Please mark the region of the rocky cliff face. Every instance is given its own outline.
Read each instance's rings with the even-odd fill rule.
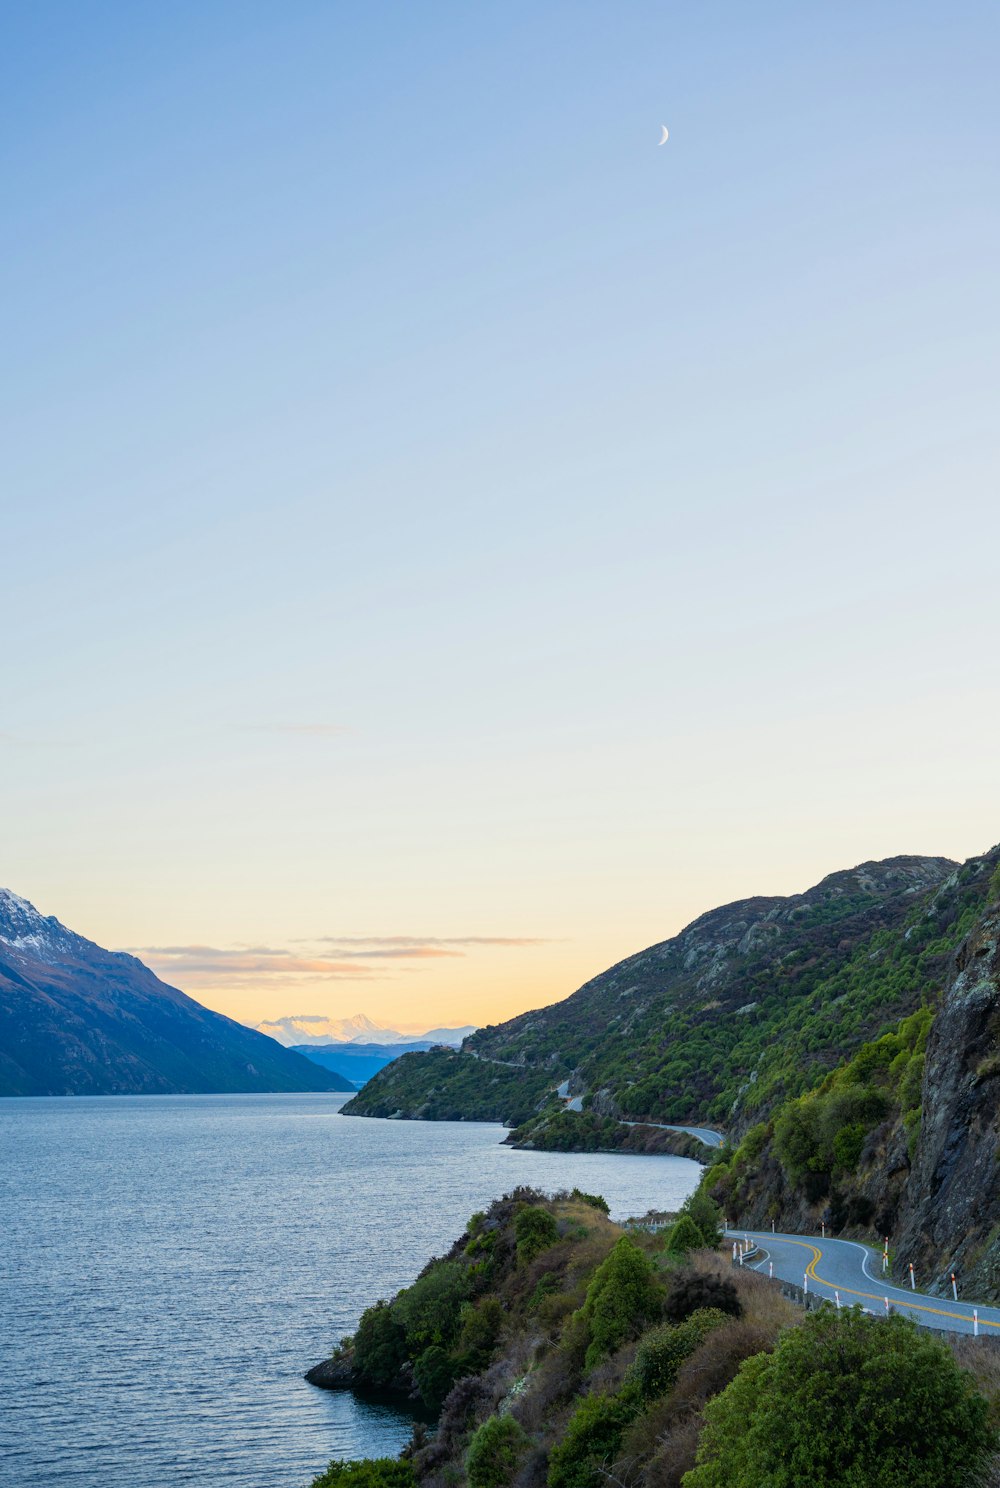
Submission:
[[[922,906],[922,917],[903,932],[901,949],[930,926],[933,937],[925,955],[945,944],[949,936],[935,932],[950,923],[954,944],[938,988],[925,987],[926,1010],[910,1021],[909,1043],[898,1033],[867,1046],[802,1100],[777,1107],[771,1120],[750,1132],[737,1154],[708,1177],[714,1195],[742,1225],[767,1228],[772,1219],[787,1232],[817,1233],[823,1221],[834,1232],[872,1241],[887,1235],[902,1269],[912,1261],[923,1286],[947,1295],[953,1271],[965,1293],[988,1299],[1000,1294],[1000,847],[949,875]],[[861,1092],[870,1092],[874,1102],[853,1141],[851,1123],[864,1107]],[[831,1143],[823,1122],[840,1129]]]
[[[1000,1296],[1000,978],[1000,902],[992,903],[958,950],[954,971],[928,1040],[919,1137],[901,1206],[898,1225],[898,1249],[935,1274],[943,1287],[953,1270],[962,1276],[964,1286],[977,1296]]]

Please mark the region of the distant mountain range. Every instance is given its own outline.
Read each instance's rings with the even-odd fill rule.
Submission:
[[[263,1033],[288,1047],[301,1047],[307,1045],[355,1044],[426,1046],[443,1043],[458,1046],[477,1029],[475,1025],[447,1028],[435,1028],[421,1032],[404,1032],[380,1026],[361,1012],[347,1018],[335,1019],[320,1015],[292,1015],[254,1025],[257,1031]]]
[[[129,954],[108,951],[66,928],[55,917],[45,917],[25,899],[0,888],[0,1096],[144,1094],[352,1090],[352,1083],[263,1035],[206,1008],[182,992],[161,982],[142,962]]]
[[[351,1082],[352,1088],[359,1088],[387,1065],[407,1053],[423,1053],[440,1046],[439,1042],[423,1040],[400,1044],[367,1044],[346,1042],[295,1046],[295,1051]]]

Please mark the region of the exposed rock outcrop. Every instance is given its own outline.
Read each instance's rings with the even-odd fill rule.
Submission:
[[[947,989],[928,1041],[919,1138],[900,1210],[898,1233],[899,1249],[934,1271],[943,1287],[954,1269],[962,1275],[964,1285],[979,1296],[1000,1296],[1000,946],[1000,904],[993,903],[976,925],[957,953],[954,977]]]

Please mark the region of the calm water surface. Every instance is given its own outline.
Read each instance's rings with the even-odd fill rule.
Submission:
[[[409,1435],[410,1423],[395,1409],[312,1388],[301,1374],[355,1326],[362,1309],[411,1281],[430,1256],[446,1249],[471,1213],[519,1183],[604,1193],[615,1218],[678,1205],[698,1180],[698,1166],[680,1158],[537,1154],[503,1148],[501,1128],[483,1124],[389,1122],[338,1117],[344,1095],[0,1100],[0,1483],[9,1488],[71,1483],[76,1488],[217,1488],[304,1488],[331,1457],[396,1454]]]

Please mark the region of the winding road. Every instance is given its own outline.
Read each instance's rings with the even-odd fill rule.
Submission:
[[[973,1308],[978,1310],[978,1328],[981,1335],[1000,1337],[1000,1307],[934,1296],[881,1280],[881,1254],[873,1248],[853,1241],[732,1229],[725,1230],[727,1240],[755,1242],[759,1249],[744,1264],[767,1275],[770,1263],[775,1277],[807,1288],[810,1292],[846,1306],[858,1304],[876,1315],[884,1315],[888,1309],[908,1315],[923,1326],[951,1332],[973,1333]]]
[[[708,1147],[717,1148],[722,1146],[725,1139],[724,1134],[713,1129],[667,1124],[649,1121],[625,1121],[621,1123],[630,1126],[646,1126],[669,1131],[687,1134],[695,1138]]]

